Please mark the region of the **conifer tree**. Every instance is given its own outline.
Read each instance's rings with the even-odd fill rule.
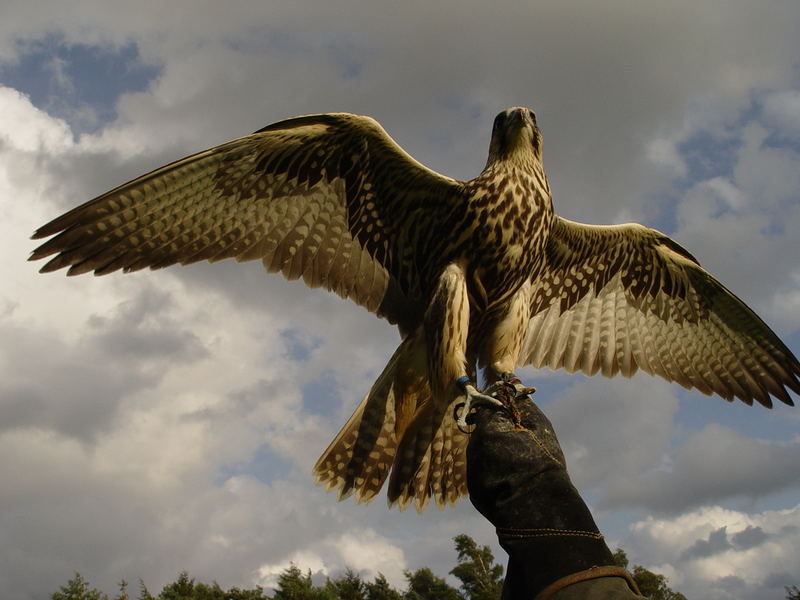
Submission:
[[[358,574],[351,569],[347,568],[344,575],[334,580],[330,580],[326,586],[333,594],[336,600],[366,600],[366,590],[364,582]]]
[[[297,565],[291,563],[291,566],[284,570],[278,577],[278,586],[275,590],[273,598],[276,600],[309,600],[312,596],[314,587],[311,578],[310,569],[305,576]]]
[[[409,586],[404,598],[406,600],[462,600],[462,597],[458,591],[447,584],[444,579],[433,574],[430,568],[424,567],[413,572],[407,571],[405,573]]]
[[[402,595],[390,586],[384,575],[379,573],[372,583],[365,583],[366,593],[366,600],[402,600]]]
[[[53,600],[108,600],[108,596],[102,592],[96,589],[91,587],[88,581],[84,580],[80,573],[75,572],[75,575],[64,586],[60,586],[59,591],[52,593],[50,597]]]

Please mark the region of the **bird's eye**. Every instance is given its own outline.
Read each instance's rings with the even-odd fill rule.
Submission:
[[[528,109],[527,109],[530,117],[534,124],[536,124],[536,118],[535,114],[532,110]]]

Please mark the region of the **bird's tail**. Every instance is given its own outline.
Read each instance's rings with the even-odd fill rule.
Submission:
[[[451,409],[446,403],[433,401],[427,375],[427,356],[423,335],[418,332],[402,342],[381,374],[348,421],[316,463],[314,470],[317,483],[327,486],[328,491],[338,489],[340,500],[354,495],[357,502],[368,502],[377,495],[388,475],[392,471],[388,494],[389,505],[396,503],[403,509],[413,501],[419,511],[423,510],[429,498],[433,496],[440,507],[466,493],[466,436],[456,428]]]
[[[422,512],[429,498],[433,498],[441,509],[448,503],[455,504],[458,498],[467,494],[466,459],[467,435],[457,428],[453,412],[455,401],[450,404],[430,401],[430,397],[416,411],[414,417],[399,443],[389,483],[387,494],[390,505],[397,502],[402,510],[413,501],[418,511]]]

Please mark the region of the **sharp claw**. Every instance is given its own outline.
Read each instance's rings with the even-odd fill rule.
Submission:
[[[516,428],[522,429],[520,414],[514,403],[515,400],[528,396],[535,392],[535,388],[524,386],[518,378],[512,373],[502,373],[499,380],[480,392],[470,384],[463,385],[466,398],[460,416],[457,421],[458,428],[466,432],[466,419],[472,407],[481,404],[505,408],[510,414]]]
[[[486,405],[504,408],[510,413],[512,420],[517,428],[522,429],[520,414],[513,401],[533,394],[537,389],[533,387],[525,387],[513,373],[502,373],[497,381],[493,383],[482,392],[478,391],[469,381],[467,375],[461,378],[456,382],[464,391],[465,401],[455,406],[453,415],[456,419],[457,426],[463,433],[469,433],[466,420],[472,408],[479,405]]]
[[[503,402],[485,393],[480,392],[470,384],[466,384],[464,388],[466,398],[462,409],[460,415],[457,420],[457,425],[462,431],[466,431],[467,425],[466,418],[472,408],[479,405],[484,404],[501,407],[505,406]]]

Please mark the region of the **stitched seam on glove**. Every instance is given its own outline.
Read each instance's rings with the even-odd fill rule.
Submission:
[[[520,529],[504,528],[496,528],[496,533],[499,538],[514,538],[519,539],[539,537],[564,536],[575,536],[586,537],[599,540],[605,538],[601,533],[589,531],[551,528]]]

